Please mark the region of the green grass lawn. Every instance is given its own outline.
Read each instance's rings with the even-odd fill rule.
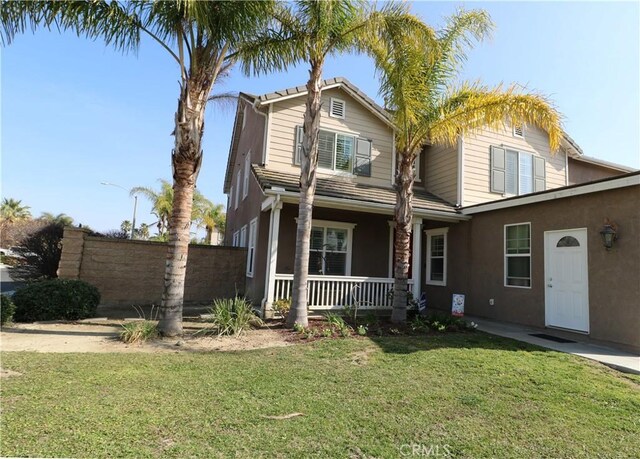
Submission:
[[[637,457],[640,432],[640,381],[578,358],[479,333],[411,337],[329,340],[284,348],[238,352],[154,354],[64,354],[2,353],[2,367],[24,374],[2,380],[1,456],[91,457],[411,457],[412,448],[423,457],[497,457],[502,458],[569,457]],[[281,420],[264,417],[300,412],[305,416]]]

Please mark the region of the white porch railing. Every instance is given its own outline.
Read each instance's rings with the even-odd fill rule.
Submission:
[[[340,309],[346,305],[351,306],[357,303],[358,309],[374,309],[391,308],[393,301],[391,292],[394,284],[394,278],[388,278],[309,275],[308,280],[308,305],[310,309]],[[293,274],[275,274],[275,282],[274,297],[270,299],[272,302],[279,299],[286,299],[292,297]],[[411,291],[413,280],[408,279],[408,290]]]

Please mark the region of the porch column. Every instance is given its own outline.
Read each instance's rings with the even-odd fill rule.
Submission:
[[[267,258],[265,301],[263,309],[263,316],[266,318],[273,318],[272,302],[275,291],[275,278],[277,262],[279,230],[280,212],[282,208],[282,202],[278,200],[272,204],[270,219],[270,225]]]
[[[412,256],[412,278],[413,282],[412,291],[414,300],[418,301],[421,293],[421,269],[422,261],[421,257],[422,251],[422,218],[413,217],[413,224],[412,235],[413,239]]]

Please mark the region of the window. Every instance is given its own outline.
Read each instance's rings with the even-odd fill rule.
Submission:
[[[247,225],[245,225],[241,228],[240,232],[239,243],[239,247],[247,247]]]
[[[324,275],[350,275],[351,267],[351,247],[352,231],[355,225],[350,223],[328,222],[314,220],[312,224],[309,258],[309,274]]]
[[[249,178],[251,166],[250,155],[250,151],[246,153],[245,162],[244,172],[243,183],[243,199],[247,197],[248,193],[249,183]]]
[[[236,191],[234,207],[237,209],[239,204],[239,198],[241,191],[241,171],[238,171],[236,177]]]
[[[580,245],[579,241],[575,238],[572,236],[563,236],[558,242],[556,246],[556,247],[560,248],[561,247],[579,247]]]
[[[249,228],[249,235],[247,256],[246,271],[246,275],[249,277],[253,277],[254,270],[255,256],[256,237],[257,227],[257,219],[253,219],[250,223]]]
[[[412,169],[414,173],[415,178],[415,182],[421,182],[420,173],[420,159],[421,155],[422,154],[418,153],[413,164]]]
[[[239,247],[239,235],[240,235],[239,231],[235,231],[233,234],[232,246],[235,247]]]
[[[229,194],[229,206],[228,206],[230,209],[233,204],[233,197],[234,191],[233,186],[231,186]]]
[[[439,285],[446,286],[447,250],[447,238],[448,228],[437,228],[439,229],[426,230],[427,261],[426,274],[426,285]]]
[[[318,167],[324,169],[340,172],[353,173],[360,176],[371,176],[371,141],[367,139],[359,138],[353,135],[324,130],[320,130],[318,141],[319,145],[318,152]],[[295,163],[300,165],[300,160],[302,149],[302,144],[303,130],[301,126],[296,127],[296,148]]]
[[[531,288],[531,227],[530,223],[524,223],[513,225],[505,225],[505,286]]]
[[[546,164],[544,158],[529,153],[511,149],[491,146],[491,192],[498,193],[505,195],[519,195],[546,190]]]
[[[330,98],[330,109],[329,116],[339,118],[345,119],[345,110],[346,106],[344,101],[336,98]]]

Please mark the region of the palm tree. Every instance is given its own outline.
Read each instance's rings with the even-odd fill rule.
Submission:
[[[169,181],[163,179],[159,179],[160,185],[160,190],[155,190],[150,187],[135,187],[130,190],[130,195],[132,196],[140,194],[149,200],[152,205],[152,214],[158,218],[157,225],[159,237],[163,237],[163,240],[169,240],[164,236],[169,227],[169,223],[173,212],[174,200],[174,188]],[[190,225],[198,220],[204,209],[212,204],[196,189],[194,189],[192,199]]]
[[[135,229],[135,234],[136,232],[137,239],[144,240],[148,240],[150,236],[150,233],[148,224],[144,223],[142,223],[139,227]]]
[[[22,205],[22,201],[9,198],[4,198],[0,207],[0,216],[5,222],[9,223],[13,223],[19,220],[25,220],[31,218],[30,207]]]
[[[64,226],[69,226],[73,225],[74,219],[66,214],[62,213],[55,215],[49,212],[43,212],[40,217],[40,219],[49,222],[59,225]]]
[[[226,221],[224,210],[224,206],[221,204],[217,204],[209,203],[209,205],[203,208],[201,213],[198,217],[198,226],[205,228],[206,234],[204,242],[209,245],[213,244],[212,238],[214,229],[217,228],[219,231],[224,232]]]
[[[412,216],[412,190],[414,179],[413,166],[416,156],[426,143],[454,145],[461,135],[487,127],[496,129],[510,123],[534,125],[547,131],[552,152],[558,148],[562,132],[560,115],[543,95],[522,93],[516,86],[491,88],[475,83],[454,84],[467,50],[474,40],[482,40],[491,31],[492,23],[487,13],[480,10],[467,12],[460,10],[450,18],[444,29],[435,34],[436,40],[425,47],[420,37],[383,37],[374,53],[377,68],[381,81],[380,94],[390,106],[397,127],[396,142],[398,165],[394,185],[396,191],[395,224],[394,295],[392,321],[398,323],[406,322],[407,287]]]
[[[0,5],[0,37],[3,43],[10,43],[16,34],[42,26],[50,29],[69,30],[92,39],[101,38],[121,51],[135,50],[139,47],[141,34],[145,34],[161,46],[176,63],[180,74],[178,105],[175,116],[173,134],[175,138],[171,157],[174,192],[173,210],[169,224],[169,242],[162,304],[160,308],[159,330],[166,336],[174,336],[182,333],[182,311],[193,194],[203,155],[201,144],[204,128],[205,111],[213,87],[219,79],[234,63],[228,56],[237,46],[263,27],[273,6],[273,1],[230,1],[210,2],[191,0],[157,1],[153,2],[137,0],[122,3],[102,0],[18,2],[3,0]]]
[[[270,28],[256,40],[240,48],[238,52],[245,74],[258,74],[273,71],[283,71],[293,65],[303,62],[309,62],[309,78],[306,84],[307,91],[303,124],[303,135],[301,153],[300,198],[298,211],[292,306],[287,318],[287,325],[308,325],[307,308],[307,286],[312,212],[315,192],[321,110],[322,75],[324,63],[328,56],[348,52],[367,52],[376,38],[375,30],[385,27],[396,32],[407,31],[420,22],[417,18],[408,14],[406,6],[388,2],[380,12],[375,9],[375,5],[359,0],[298,0],[292,5],[278,4]]]

